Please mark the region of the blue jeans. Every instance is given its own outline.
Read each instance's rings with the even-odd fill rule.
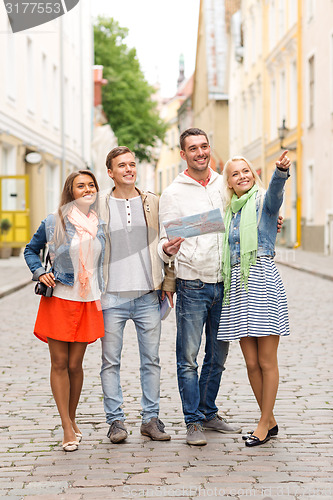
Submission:
[[[186,424],[210,420],[218,411],[215,402],[220,386],[220,382],[230,343],[217,341],[217,333],[220,319],[223,296],[223,283],[205,283],[199,280],[187,280],[177,279],[177,294],[176,307],[177,329],[177,341],[176,346],[178,383],[183,409]],[[200,348],[204,326],[206,336],[205,355],[199,380],[197,357]]]
[[[120,380],[120,373],[121,355],[123,343],[123,332],[127,320],[132,319],[136,327],[140,359],[140,377],[142,393],[141,405],[142,409],[142,421],[145,423],[154,417],[158,417],[159,411],[160,389],[160,370],[159,349],[161,329],[159,302],[157,292],[151,292],[138,298],[132,299],[121,297],[117,294],[107,294],[107,309],[103,310],[105,330],[105,335],[102,339],[102,358],[101,379],[104,398],[104,406],[107,424],[111,424],[115,420],[126,420],[122,407],[123,397]]]

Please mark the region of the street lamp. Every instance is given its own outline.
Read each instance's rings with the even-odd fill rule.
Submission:
[[[282,122],[282,126],[278,127],[278,134],[280,141],[280,149],[284,150],[287,149],[290,151],[294,151],[298,148],[287,147],[283,146],[283,140],[285,139],[286,135],[289,130],[286,126],[285,123],[285,119],[283,119]]]

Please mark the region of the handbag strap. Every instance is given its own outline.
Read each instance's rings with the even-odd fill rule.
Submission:
[[[45,271],[47,271],[48,264],[49,264],[51,269],[52,266],[51,260],[50,258],[50,254],[48,250],[45,260]]]

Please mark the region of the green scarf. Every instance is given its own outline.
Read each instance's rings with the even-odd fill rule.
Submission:
[[[231,275],[230,253],[229,238],[229,233],[232,216],[241,209],[240,228],[240,260],[241,284],[244,283],[245,289],[248,290],[248,279],[251,265],[256,263],[258,243],[257,227],[256,206],[256,193],[259,188],[255,185],[245,194],[238,198],[236,194],[233,194],[230,205],[228,207],[224,217],[225,230],[222,255],[222,275],[224,283],[224,303],[229,303],[229,298]]]

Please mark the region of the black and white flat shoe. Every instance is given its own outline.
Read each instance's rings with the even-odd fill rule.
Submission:
[[[266,436],[263,440],[261,440],[256,436],[252,434],[252,435],[247,438],[245,442],[245,446],[252,447],[261,445],[267,442],[271,437],[269,430]]]

